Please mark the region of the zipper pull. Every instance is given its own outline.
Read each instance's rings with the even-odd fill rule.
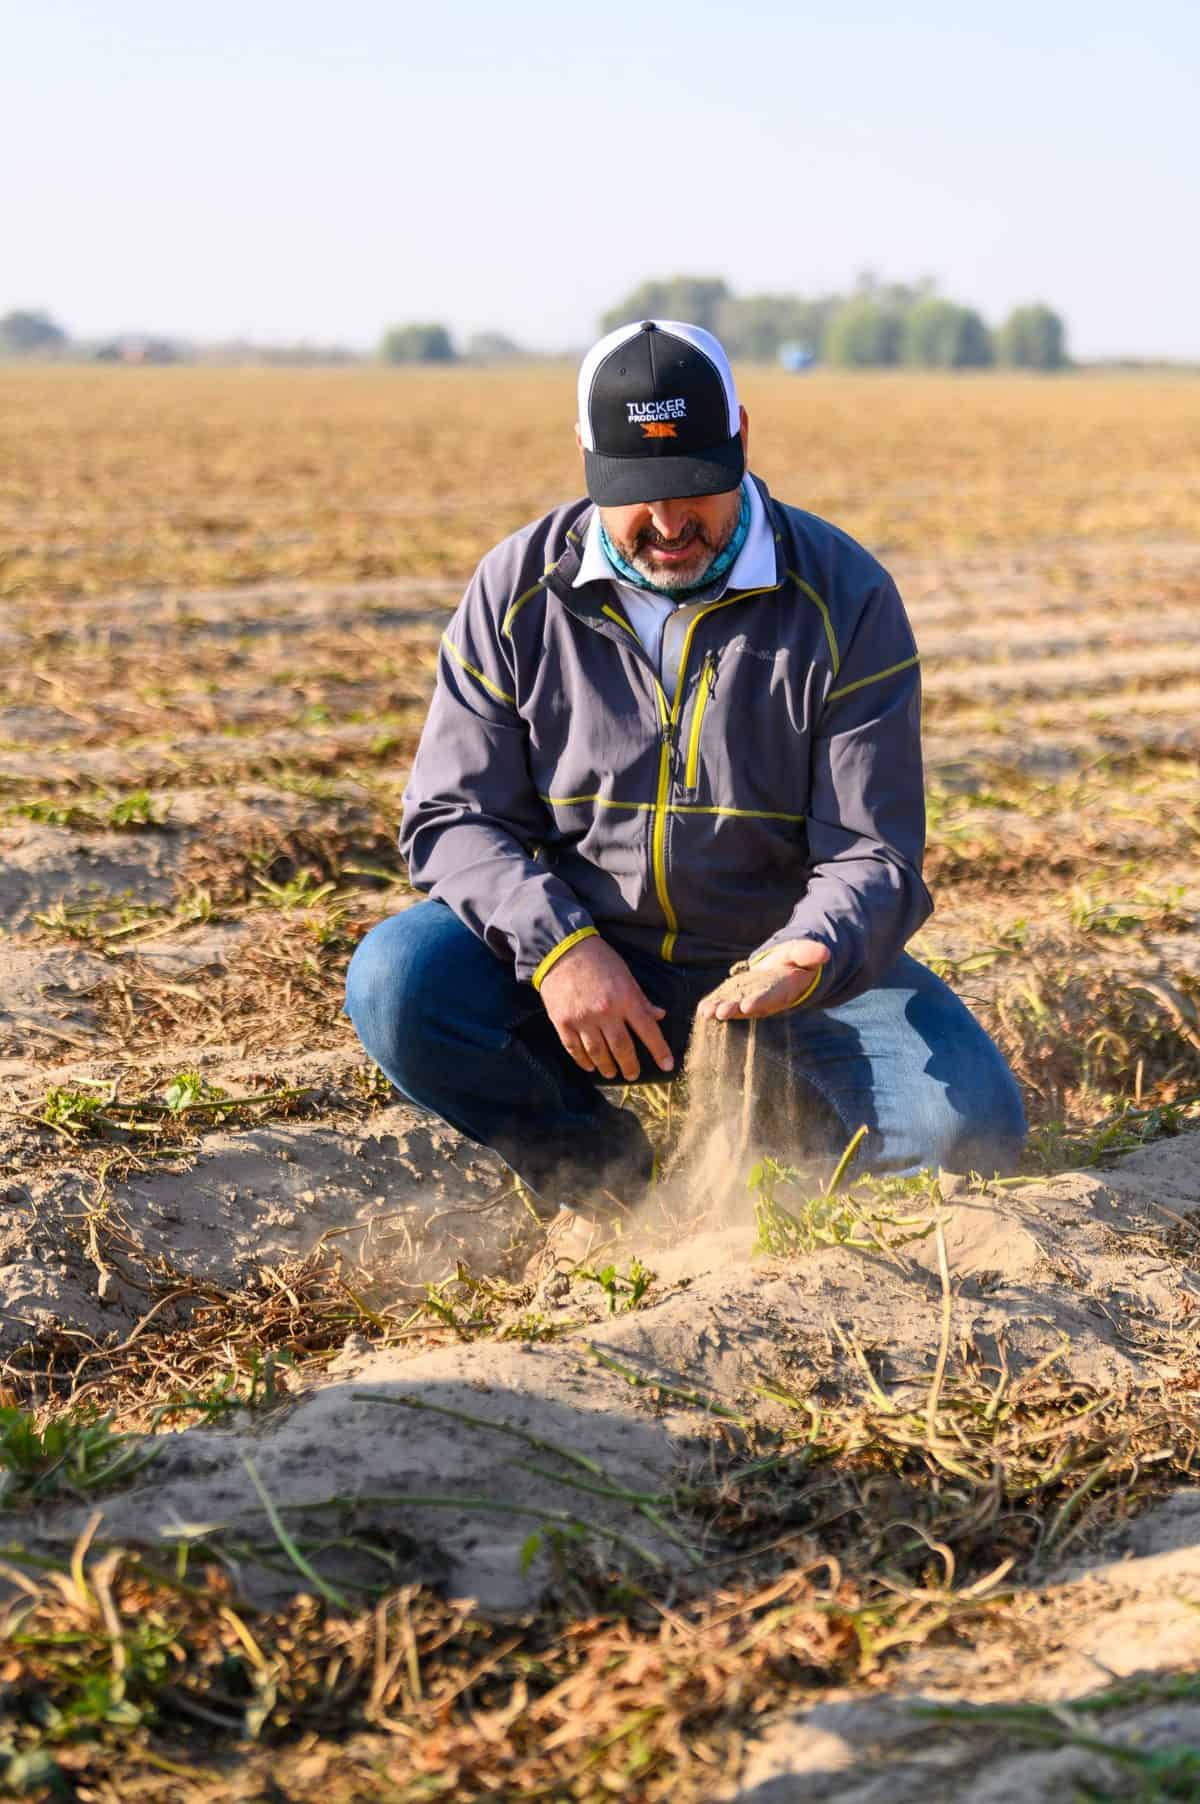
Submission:
[[[667,767],[671,784],[676,785],[680,779],[680,770],[681,756],[676,729],[668,722],[664,723],[662,734],[662,744],[667,755]]]

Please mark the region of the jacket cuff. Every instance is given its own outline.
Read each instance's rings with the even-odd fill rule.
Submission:
[[[800,1008],[811,1002],[816,1006],[824,1006],[823,998],[832,989],[835,975],[840,982],[841,972],[835,972],[836,956],[834,946],[829,936],[823,933],[803,932],[789,924],[749,955],[747,963],[753,966],[781,946],[798,939],[809,939],[827,947],[831,956],[826,962],[817,967],[811,981],[800,996],[781,1013]]]
[[[591,924],[574,931],[552,948],[539,963],[532,973],[530,980],[535,990],[540,993],[541,986],[546,976],[562,956],[587,937],[598,935],[598,930]]]

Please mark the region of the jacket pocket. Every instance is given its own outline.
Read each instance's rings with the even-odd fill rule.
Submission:
[[[700,740],[705,713],[716,684],[716,658],[710,651],[706,656],[703,664],[688,738],[684,777],[684,785],[687,790],[694,790],[698,785]]]

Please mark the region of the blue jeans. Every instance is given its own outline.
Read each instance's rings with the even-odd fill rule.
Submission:
[[[637,1114],[607,1101],[599,1077],[581,1070],[563,1049],[537,994],[441,903],[427,900],[379,923],[360,943],[349,966],[346,1009],[366,1050],[400,1092],[502,1157],[532,1189],[544,1196],[605,1187],[619,1191],[650,1179],[652,1152]],[[842,1006],[786,1013],[757,1023],[758,1055],[765,1067],[787,1063],[790,1091],[801,1091],[827,1129],[829,1151],[839,1151],[859,1125],[869,1128],[856,1169],[908,1175],[927,1167],[992,1174],[1015,1165],[1026,1131],[1018,1086],[997,1047],[955,994],[925,966],[902,954],[881,984]],[[698,1002],[724,977],[723,969],[671,965],[613,940],[651,1002],[667,1009],[661,1028],[680,1069]],[[644,1080],[662,1080],[655,1064],[642,1053]],[[724,1031],[745,1034],[747,1025],[734,1022]]]

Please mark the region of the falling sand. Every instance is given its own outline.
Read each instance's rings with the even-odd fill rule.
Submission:
[[[733,1220],[751,1213],[746,1180],[755,1162],[766,1156],[792,1166],[822,1168],[839,1150],[845,1136],[826,1105],[787,1057],[786,1041],[771,1021],[696,1017],[683,1071],[684,1118],[663,1175],[673,1196],[686,1197],[691,1211]],[[723,991],[736,1000],[739,973],[725,984]]]
[[[693,1207],[725,1213],[737,1193],[751,1158],[756,1077],[757,1022],[732,1024],[699,1016],[694,1026],[683,1070],[685,1104],[682,1124],[663,1176],[672,1189],[685,1190]]]

